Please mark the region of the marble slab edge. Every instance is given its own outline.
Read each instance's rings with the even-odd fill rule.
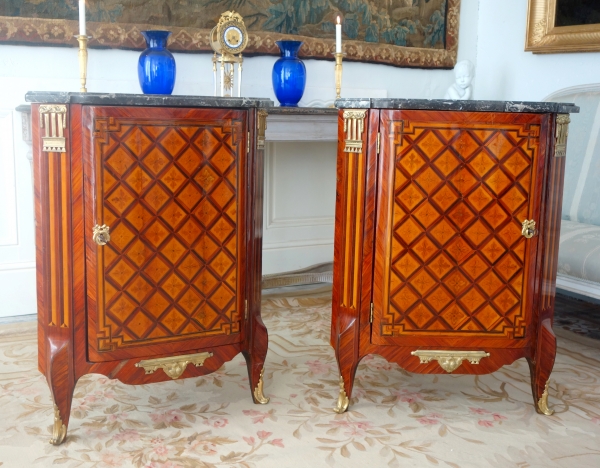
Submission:
[[[26,93],[25,98],[26,102],[52,104],[73,104],[96,105],[141,106],[187,107],[236,108],[250,107],[269,108],[273,106],[273,101],[267,98],[237,97],[194,96],[176,95],[153,95],[109,93],[81,93],[34,91]]]
[[[335,107],[272,107],[268,109],[269,115],[337,115],[339,109]]]
[[[371,98],[366,99],[356,98],[343,98],[335,101],[335,106],[341,109],[366,108],[408,110],[428,110],[484,112],[496,112],[563,113],[579,113],[579,107],[572,103],[538,102],[503,101],[470,100],[466,101],[410,99],[399,99]]]

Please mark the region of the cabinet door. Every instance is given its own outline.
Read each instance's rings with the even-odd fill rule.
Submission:
[[[540,130],[547,128],[546,117],[534,114],[398,111],[381,111],[381,146],[377,208],[374,286],[374,319],[371,341],[376,344],[439,346],[479,346],[475,339],[485,338],[486,346],[525,346],[530,328],[537,243],[537,236],[527,240],[521,233],[523,220],[539,220],[544,161],[538,156],[545,153],[545,135],[540,139]]]
[[[247,111],[147,108],[85,107],[83,111],[84,136],[87,272],[87,321],[89,357],[92,362],[177,352],[240,341],[245,297],[245,284],[247,152]],[[109,226],[111,239],[103,246],[96,245],[92,236],[94,226]]]

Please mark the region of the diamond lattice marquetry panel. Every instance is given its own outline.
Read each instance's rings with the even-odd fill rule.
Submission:
[[[533,162],[537,149],[536,134],[529,135],[527,127],[509,126],[505,128],[443,128],[443,124],[422,125],[412,122],[402,127],[402,137],[396,136],[394,176],[392,220],[393,224],[390,252],[389,302],[381,320],[380,335],[397,336],[403,333],[464,334],[495,334],[519,338],[524,332],[522,325],[524,312],[521,307],[526,242],[520,232],[520,219],[527,210],[531,188]]]
[[[242,133],[241,121],[226,120],[219,125],[183,126],[163,122],[159,124],[117,125],[107,140],[112,144],[96,144],[96,157],[101,158],[102,183],[98,193],[105,222],[111,226],[111,241],[101,249],[103,268],[103,306],[98,308],[98,351],[111,351],[129,346],[162,343],[178,339],[211,335],[226,335],[239,332],[240,320],[237,305],[238,186],[238,153],[240,146],[232,132]]]

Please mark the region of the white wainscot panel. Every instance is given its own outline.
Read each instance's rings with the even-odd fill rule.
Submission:
[[[31,152],[28,113],[25,120],[21,121],[21,113],[5,107],[0,109],[0,318],[22,315],[36,314],[36,288],[32,177],[30,162]],[[22,128],[22,123],[28,124]]]
[[[286,141],[308,141],[312,142],[333,141],[337,141],[338,124],[337,113],[333,114],[317,115],[277,114],[268,114],[266,134],[266,140],[271,142]]]
[[[0,264],[0,318],[35,314],[37,310],[36,299],[36,279],[35,262],[23,262],[16,264]]]
[[[0,246],[8,246],[18,244],[17,231],[17,214],[15,164],[15,160],[13,140],[13,114],[12,109],[0,109]]]
[[[302,141],[288,142],[267,142],[265,158],[265,181],[263,251],[263,274],[272,274],[300,269],[311,265],[333,261],[336,166],[336,141]]]

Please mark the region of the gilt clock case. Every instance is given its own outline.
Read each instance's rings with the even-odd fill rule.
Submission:
[[[247,360],[252,399],[257,403],[267,403],[262,390],[262,372],[267,349],[267,332],[260,315],[262,238],[263,154],[268,99],[215,98],[36,92],[26,94],[32,106],[35,193],[39,368],[48,380],[55,407],[53,443],[58,445],[65,439],[74,387],[80,376],[96,372],[129,384],[142,384],[203,375],[214,371],[241,352]]]
[[[343,99],[336,102],[339,112],[339,131],[335,227],[333,309],[331,339],[340,369],[340,394],[336,411],[347,410],[358,363],[366,354],[378,354],[412,372],[487,374],[522,357],[527,358],[531,371],[532,389],[536,410],[549,414],[547,387],[556,352],[556,340],[552,328],[563,181],[569,113],[579,111],[573,104],[472,101],[437,101],[381,99]]]

